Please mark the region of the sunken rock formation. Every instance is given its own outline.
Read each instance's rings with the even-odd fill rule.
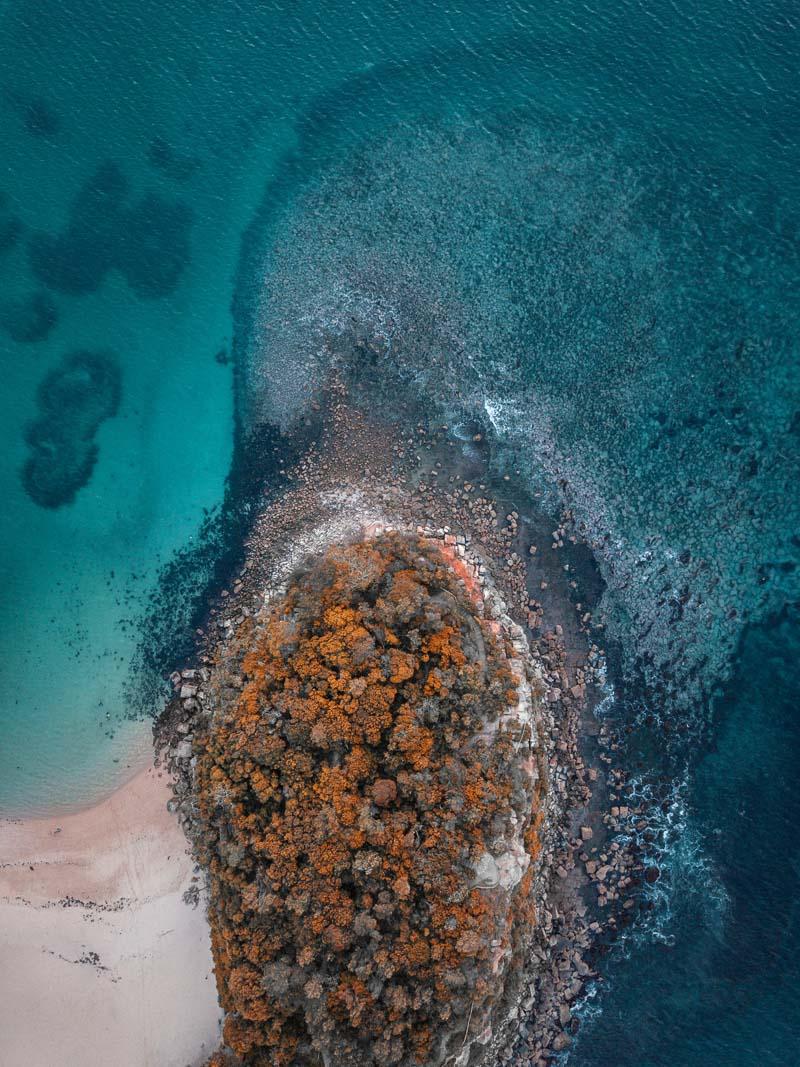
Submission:
[[[102,423],[117,414],[121,396],[121,373],[111,353],[80,350],[69,354],[43,378],[37,391],[38,417],[27,427],[25,435],[30,454],[21,472],[22,483],[31,501],[44,508],[58,508],[71,503],[77,494],[90,480],[99,455],[96,434]]]
[[[478,1062],[513,999],[534,926],[546,776],[530,672],[500,621],[483,618],[480,589],[460,579],[440,547],[423,537],[392,534],[326,550],[256,619],[246,618],[221,649],[204,690],[205,727],[195,735],[196,845],[210,883],[209,920],[227,1044],[247,1065],[404,1065]]]

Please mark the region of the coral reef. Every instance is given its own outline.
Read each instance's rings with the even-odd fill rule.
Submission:
[[[212,941],[228,1046],[249,1065],[465,1063],[479,1060],[515,983],[536,927],[534,895],[546,773],[536,742],[531,687],[500,624],[482,618],[479,589],[469,590],[436,544],[416,536],[385,533],[371,540],[329,548],[289,582],[286,592],[255,619],[246,616],[217,656],[204,696],[207,724],[195,734],[195,842],[209,877]]]
[[[44,340],[55,326],[58,320],[57,308],[52,298],[45,291],[37,291],[25,296],[9,300],[0,305],[0,325],[16,343],[32,343]]]
[[[82,295],[97,290],[111,269],[119,270],[138,297],[145,298],[163,297],[174,291],[190,258],[189,239],[193,213],[183,202],[148,193],[130,207],[127,203],[128,184],[120,168],[111,160],[97,169],[75,197],[66,229],[58,235],[39,233],[31,238],[29,248],[32,269],[39,281],[51,289],[71,295]]]
[[[243,349],[241,417],[288,423],[306,413],[330,367],[349,359],[364,399],[390,413],[404,395],[449,426],[478,416],[507,465],[525,471],[529,483],[554,489],[548,507],[569,509],[571,532],[591,545],[607,588],[594,616],[619,648],[626,681],[646,682],[651,694],[694,718],[727,670],[746,624],[769,617],[800,597],[800,495],[795,491],[800,454],[800,386],[795,303],[790,318],[775,313],[798,278],[798,242],[782,232],[796,208],[786,191],[755,180],[745,196],[748,226],[720,204],[714,168],[666,166],[660,139],[625,138],[615,143],[580,120],[562,123],[528,106],[507,121],[398,126],[341,154],[341,163],[326,167],[288,204],[270,188],[265,198],[260,258],[254,253],[250,285],[262,301]],[[357,84],[346,102],[362,115],[380,114],[386,88]],[[331,152],[311,121],[303,159]],[[763,384],[769,382],[780,402],[768,401]]]
[[[56,508],[69,503],[90,478],[98,455],[95,435],[102,422],[116,414],[121,397],[121,380],[118,365],[107,352],[77,351],[69,355],[41,381],[37,395],[39,415],[28,427],[25,439],[32,452],[21,473],[23,485],[33,501],[43,507]]]

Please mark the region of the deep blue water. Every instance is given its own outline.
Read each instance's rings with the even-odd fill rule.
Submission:
[[[497,447],[553,508],[566,498],[594,547],[606,589],[599,611],[621,675],[616,717],[684,724],[679,739],[637,726],[631,743],[673,791],[663,813],[664,871],[650,915],[611,956],[568,1061],[581,1066],[800,1063],[797,796],[800,724],[797,712],[800,411],[798,221],[800,182],[800,47],[797,10],[785,3],[495,3],[114,3],[4,4],[0,10],[0,123],[5,151],[0,183],[0,349],[3,361],[3,654],[0,678],[0,801],[5,810],[42,809],[95,797],[146,757],[149,724],[126,717],[140,709],[142,634],[162,567],[200,541],[202,520],[221,506],[235,429],[292,422],[326,370],[321,339],[354,327],[383,340],[392,356],[381,372],[451,417],[481,418]]]

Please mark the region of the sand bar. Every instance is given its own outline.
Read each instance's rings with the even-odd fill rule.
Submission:
[[[80,813],[42,819],[10,820],[0,823],[0,1064],[31,1067],[192,1067],[203,1062],[217,1044],[220,1020],[204,905],[192,908],[182,897],[192,884],[194,869],[183,832],[165,806],[170,797],[167,776],[149,767],[97,806]]]

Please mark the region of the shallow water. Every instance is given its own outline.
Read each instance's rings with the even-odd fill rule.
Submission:
[[[626,2],[597,10],[581,3],[317,4],[74,4],[36,9],[12,0],[2,7],[0,122],[8,163],[0,180],[0,343],[7,386],[2,392],[4,648],[0,690],[0,808],[18,811],[87,802],[133,767],[147,747],[149,723],[131,718],[152,696],[152,669],[141,658],[143,618],[193,589],[191,570],[175,569],[167,600],[158,570],[199,541],[205,512],[221,506],[235,429],[292,422],[323,376],[328,342],[356,331],[385,353],[364,375],[378,403],[398,390],[455,418],[481,419],[502,463],[513,465],[554,508],[566,499],[593,544],[606,587],[602,608],[621,697],[612,714],[632,717],[644,710],[690,724],[680,746],[651,731],[639,750],[675,787],[666,812],[664,872],[650,917],[613,954],[569,1059],[573,1064],[796,1063],[800,1057],[800,1018],[796,1009],[798,876],[793,779],[797,756],[798,603],[800,384],[797,353],[800,53],[795,13],[784,4]],[[59,507],[44,507],[27,494],[20,473],[32,450],[30,424],[43,416],[40,382],[77,350],[107,353],[119,370],[120,405],[101,419],[76,401],[34,440],[56,445]]]

